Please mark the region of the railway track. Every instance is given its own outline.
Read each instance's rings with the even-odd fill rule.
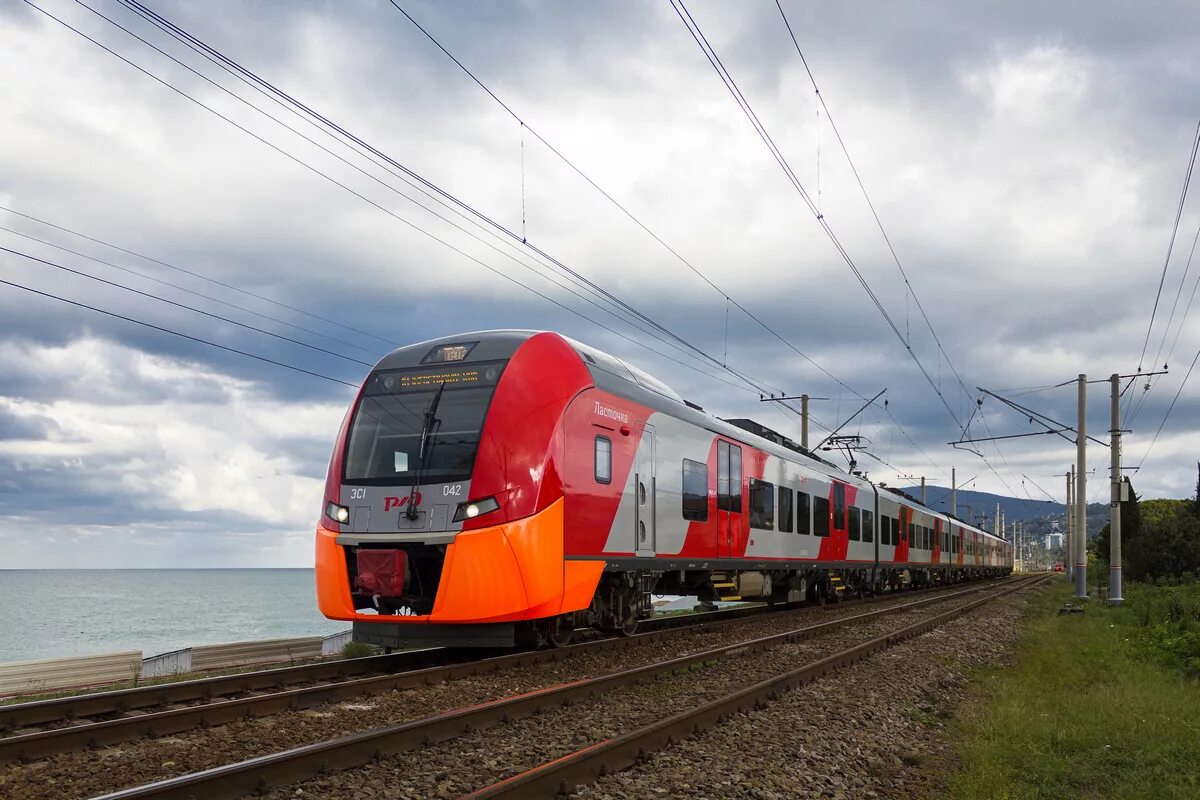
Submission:
[[[757,616],[803,610],[809,603],[773,607],[751,606],[723,611],[658,618],[643,623],[647,631],[631,637],[602,639],[564,648],[517,652],[502,655],[441,648],[267,670],[5,706],[0,706],[0,731],[16,731],[0,739],[0,763],[40,759],[75,750],[102,748],[141,738],[157,738],[228,723],[235,720],[315,708],[328,704],[506,669],[561,660],[583,652],[636,647],[677,629],[729,624]],[[856,602],[870,603],[896,600],[918,594],[913,592],[898,595],[886,594]],[[949,591],[944,587],[920,593]]]
[[[376,656],[283,667],[42,700],[0,705],[0,746],[0,764],[15,758],[42,756],[52,751],[27,751],[26,756],[13,744],[24,736],[53,733],[56,728],[81,727],[90,723],[116,723],[107,729],[119,730],[123,721],[131,720],[143,723],[156,719],[155,712],[182,711],[188,703],[211,705],[223,698],[239,699],[250,713],[256,713],[253,700],[271,704],[269,692],[290,687],[300,687],[297,691],[280,693],[288,699],[302,698],[306,689],[317,695],[322,688],[331,688],[337,683],[450,666],[489,659],[496,651],[437,647]],[[799,609],[809,604],[793,604],[773,607],[755,605],[721,611],[662,617],[642,622],[641,631],[655,632],[736,620],[757,615]],[[92,746],[120,740],[104,741],[97,739]]]
[[[689,727],[728,713],[740,703],[759,702],[774,692],[813,678],[955,617],[988,600],[1028,585],[1030,579],[1008,579],[901,603],[750,640],[743,640],[619,671],[576,680],[504,698],[225,765],[103,795],[108,800],[140,798],[238,797],[381,761],[387,755],[468,736],[474,731],[524,719],[562,707],[588,703],[607,692],[619,692],[662,676],[743,664],[748,656],[845,629],[882,624],[883,618],[898,614],[931,614],[923,621],[871,639],[854,649],[757,682],[739,691],[738,698],[704,703],[693,723],[679,714],[670,717],[667,725],[637,725],[629,732],[641,738],[614,737],[599,745],[592,744],[566,757],[566,766],[542,765],[481,791],[521,797],[551,785],[555,794],[565,780],[569,786],[604,767],[611,770],[627,763],[627,754],[683,734]],[[960,604],[947,612],[931,613],[934,606],[950,602]],[[544,653],[562,653],[605,644],[598,642]],[[512,656],[515,660],[539,656],[537,652]],[[623,640],[604,640],[632,643],[640,637]],[[593,750],[603,755],[597,762]]]

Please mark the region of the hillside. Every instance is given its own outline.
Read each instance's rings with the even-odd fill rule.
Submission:
[[[1065,505],[1047,500],[1012,497],[990,493],[960,489],[957,494],[957,512],[959,517],[965,520],[972,514],[978,523],[980,515],[986,516],[986,528],[991,529],[998,502],[1007,523],[1018,522],[1029,523],[1031,530],[1037,533],[1050,532],[1051,522],[1056,521],[1062,526],[1065,514]],[[1088,507],[1088,532],[1091,536],[1109,521],[1109,503],[1090,503]],[[926,494],[929,507],[946,512],[950,511],[950,487],[927,485]],[[920,498],[920,486],[898,487],[915,498]]]

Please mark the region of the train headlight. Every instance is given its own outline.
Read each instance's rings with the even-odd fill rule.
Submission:
[[[494,497],[489,497],[481,499],[462,503],[457,506],[453,521],[458,522],[498,510],[499,505]]]
[[[348,523],[350,515],[348,508],[329,501],[326,507],[325,512],[326,516],[335,521],[341,524]]]

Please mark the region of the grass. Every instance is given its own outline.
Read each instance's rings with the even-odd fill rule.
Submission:
[[[952,726],[960,760],[956,772],[949,777],[949,796],[959,800],[1057,798],[1200,798],[1200,683],[1192,676],[1198,653],[1188,651],[1199,640],[1189,640],[1189,613],[1200,612],[1200,583],[1190,587],[1128,586],[1125,606],[1113,608],[1102,602],[1087,603],[1085,615],[1057,615],[1058,608],[1070,600],[1070,589],[1061,576],[1050,590],[1035,594],[1015,667],[981,671],[978,702],[964,703]]]

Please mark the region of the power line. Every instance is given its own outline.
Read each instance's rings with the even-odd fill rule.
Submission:
[[[1188,370],[1184,377],[1155,434],[1150,444],[1140,460],[1136,469],[1140,470],[1141,466],[1145,461],[1157,440],[1172,412],[1198,360],[1200,360],[1200,350],[1198,350],[1190,365]]]
[[[321,353],[371,368],[374,362],[367,362],[254,326],[146,292],[44,259],[0,245],[0,252],[4,252],[56,269],[85,278],[181,309],[265,335]]]
[[[422,25],[394,0],[389,0],[396,9],[505,111],[545,147],[676,259],[726,300],[745,314],[764,330],[832,380],[861,399],[865,398],[821,365],[799,349],[790,341],[743,305],[734,299],[703,272],[651,229],[640,219],[532,127],[481,80]]]
[[[1200,122],[1198,122],[1190,153],[1189,161],[1184,182],[1178,204],[1168,248],[1153,307],[1138,365],[1138,372],[1142,371],[1144,358],[1159,303],[1160,298],[1180,221],[1200,145]]]
[[[887,232],[865,186],[864,182],[851,156],[812,71],[804,55],[780,1],[776,0],[776,4],[792,42],[801,61],[828,122],[850,167],[866,203],[908,291],[912,297],[933,339],[966,396],[970,398],[971,394],[942,344],[925,309],[912,285]]]
[[[1195,253],[1198,241],[1200,241],[1200,227],[1198,225],[1189,254],[1168,322],[1155,357],[1156,366],[1161,353],[1162,347],[1170,333],[1171,322]],[[1148,399],[1149,394],[1161,378],[1155,376],[1150,378],[1145,389],[1135,400],[1129,403],[1126,422],[1122,427],[1129,428],[1140,413]],[[1199,274],[1194,282],[1189,299],[1167,355],[1163,362],[1164,367],[1170,362],[1191,309],[1200,280]]]
[[[383,342],[394,348],[398,344],[379,336],[319,315],[309,310],[296,307],[219,280],[104,241],[85,234],[30,215],[0,204],[0,210],[118,251],[177,272],[182,273],[294,312],[306,315],[318,320]]]
[[[871,287],[862,273],[796,175],[728,71],[688,10],[682,0],[671,0],[672,6],[699,47],[759,136],[787,178],[809,209],[820,226],[862,287],[875,307],[901,343],[960,430],[963,425],[939,388]]]
[[[602,298],[666,335],[668,339],[646,330],[554,280],[560,287],[638,330],[671,346],[691,353],[744,379],[740,373],[715,359],[629,304],[531,243],[508,228],[381,151],[333,121],[135,0],[120,0],[124,6],[273,101],[341,143],[340,136],[352,143],[349,147],[360,155],[353,145],[365,150],[371,162],[479,227],[480,220],[492,229],[492,235],[500,234],[534,252]],[[497,248],[411,197],[367,172],[185,64],[89,6],[79,3],[99,16],[203,79],[361,173],[412,202],[439,219],[527,269],[532,269],[528,264]],[[386,165],[391,165],[404,174],[395,173]],[[471,217],[465,217],[458,209],[466,211]],[[541,278],[551,278],[535,271]],[[643,347],[642,343],[629,340]]]
[[[382,355],[379,351],[371,350],[321,333],[315,330],[255,311],[247,307],[225,301],[207,294],[193,290],[178,284],[156,278],[141,271],[122,266],[22,232],[0,225],[0,229],[7,232],[41,244],[141,278],[251,315],[266,320],[304,332],[378,357]]]
[[[233,126],[247,135],[299,165],[334,184],[425,236],[455,252],[500,277],[540,297],[556,306],[640,347],[721,382],[735,385],[717,376],[664,354],[578,311],[497,269],[372,200],[351,187],[253,132],[184,91],[130,60],[29,0],[23,0],[30,6],[131,67]],[[80,3],[97,15],[144,42],[142,39],[94,9]],[[750,380],[731,368],[722,368],[745,381]],[[755,390],[761,392],[769,391],[769,387],[756,385]],[[711,356],[704,354],[707,359],[715,361]],[[164,53],[178,63],[182,63]]]
[[[67,298],[7,280],[0,279],[1,284],[37,295],[155,330],[238,355],[356,389],[359,385],[280,361],[241,350],[168,328]]]

